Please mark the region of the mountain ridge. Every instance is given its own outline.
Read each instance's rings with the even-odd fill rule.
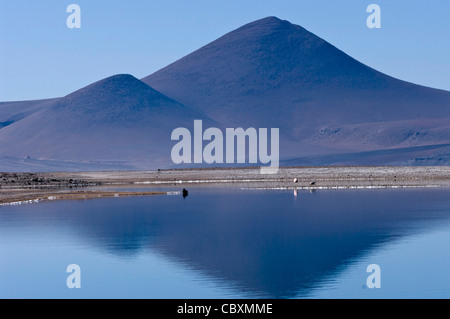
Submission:
[[[141,80],[126,74],[115,75],[96,82],[61,98],[33,101],[0,103],[0,158],[7,159],[8,165],[1,166],[12,170],[17,159],[19,169],[50,166],[67,167],[85,169],[92,163],[92,167],[150,169],[174,167],[169,156],[174,143],[170,138],[172,130],[178,127],[192,128],[194,119],[204,120],[204,127],[280,128],[280,154],[282,162],[296,164],[309,163],[333,165],[333,158],[338,163],[352,164],[367,163],[382,165],[392,164],[419,165],[433,164],[450,165],[450,157],[446,146],[450,141],[450,92],[426,87],[393,78],[358,61],[331,44],[302,27],[274,17],[268,17],[247,24],[221,37]]]
[[[314,137],[324,130],[378,122],[382,126],[402,121],[410,121],[450,118],[450,92],[421,86],[397,79],[377,71],[347,55],[336,47],[303,28],[273,17],[269,17],[248,24],[225,35],[164,68],[142,79],[146,83],[163,93],[231,127],[244,124],[257,127],[278,127],[287,137],[284,141],[293,140],[297,142],[285,148],[284,153],[289,156],[292,150],[305,156],[347,151],[349,149],[338,149],[336,143],[322,144],[322,150],[316,151],[319,147],[314,142]],[[437,144],[447,143],[450,139],[450,132],[447,128]],[[365,150],[376,150],[381,141],[375,141],[371,148],[365,145]],[[353,151],[360,152],[363,145],[356,143]],[[414,125],[407,130],[415,131]],[[396,145],[386,145],[388,149]]]

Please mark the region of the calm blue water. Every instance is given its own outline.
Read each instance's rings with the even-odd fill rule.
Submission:
[[[168,196],[51,202],[28,205],[0,207],[0,298],[450,298],[450,189],[346,190],[299,191],[297,197],[290,191],[256,191],[227,188],[191,188],[189,197]],[[372,263],[381,267],[381,289],[370,289],[366,286],[367,268]],[[81,268],[81,289],[67,289],[68,264],[78,264]]]

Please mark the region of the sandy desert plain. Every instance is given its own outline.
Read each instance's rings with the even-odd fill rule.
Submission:
[[[195,186],[207,186],[222,187],[231,186],[246,189],[273,189],[300,190],[370,188],[437,187],[450,187],[450,166],[430,166],[408,167],[387,166],[379,167],[345,166],[347,167],[302,167],[280,168],[277,174],[263,175],[259,168],[222,168],[138,171],[80,172],[28,173],[0,173],[0,205],[8,205],[38,202],[52,200],[77,200],[93,198],[143,196],[177,194],[172,191],[160,191],[161,187],[179,190],[179,196],[184,188],[195,193]]]

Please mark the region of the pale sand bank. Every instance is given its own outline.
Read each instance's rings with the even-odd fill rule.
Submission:
[[[127,196],[147,196],[162,193],[153,191],[142,192],[142,188],[162,187],[166,186],[172,188],[191,188],[197,185],[223,186],[228,185],[251,189],[319,189],[366,188],[434,187],[450,187],[450,166],[434,166],[432,167],[312,167],[280,168],[277,174],[271,175],[262,175],[259,168],[211,169],[195,169],[128,172],[123,171],[109,172],[41,173],[32,174],[22,173],[0,173],[0,204],[53,198],[62,199],[75,199]],[[130,191],[129,188],[139,188],[141,191]],[[113,187],[116,191],[106,191]],[[83,193],[79,190],[89,188]],[[120,192],[120,188],[128,189]]]

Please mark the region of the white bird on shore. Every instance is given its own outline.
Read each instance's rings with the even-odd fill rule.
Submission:
[[[296,183],[298,183],[298,179],[296,177],[293,182]]]

